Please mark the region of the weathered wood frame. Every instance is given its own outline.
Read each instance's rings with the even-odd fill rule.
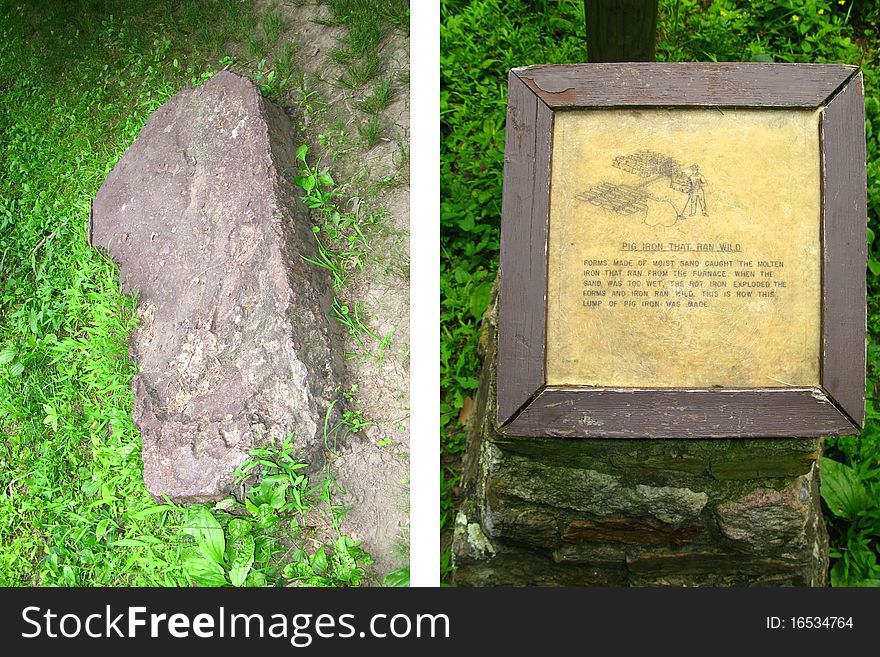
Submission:
[[[800,437],[855,434],[864,422],[866,310],[866,161],[862,75],[856,66],[808,64],[629,63],[625,64],[541,65],[510,71],[502,212],[497,387],[497,424],[510,435],[609,438],[705,438]],[[615,388],[547,386],[545,372],[548,218],[554,112],[596,107],[683,107],[820,109],[822,289],[820,386],[807,388]]]

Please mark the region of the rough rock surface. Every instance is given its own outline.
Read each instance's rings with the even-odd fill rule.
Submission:
[[[828,544],[820,506],[817,462],[821,447],[819,439],[695,440],[577,440],[506,435],[495,428],[495,315],[491,308],[484,322],[484,368],[469,431],[462,483],[463,496],[453,537],[454,580],[457,585],[628,586],[824,586],[827,580]]]
[[[323,424],[340,377],[341,366],[324,311],[330,286],[324,271],[305,262],[302,257],[315,257],[315,243],[306,214],[289,181],[294,170],[294,136],[284,112],[265,100],[250,80],[222,71],[200,87],[182,91],[158,108],[102,185],[94,201],[91,240],[116,260],[125,292],[138,294],[139,327],[130,340],[130,355],[140,370],[134,380],[135,420],[143,435],[144,480],[151,494],[185,503],[215,500],[229,493],[233,472],[252,447],[294,435],[299,454],[315,466],[323,462]]]

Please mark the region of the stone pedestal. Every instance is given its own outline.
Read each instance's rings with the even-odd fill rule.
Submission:
[[[454,543],[455,583],[460,586],[517,585],[564,586],[826,586],[828,540],[820,506],[818,467],[821,439],[679,440],[588,440],[510,436],[495,427],[495,306],[484,320],[484,369],[469,432],[463,479],[463,500],[457,517]]]

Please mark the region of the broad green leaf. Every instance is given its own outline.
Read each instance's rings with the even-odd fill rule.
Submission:
[[[210,587],[219,587],[228,586],[229,582],[226,578],[223,568],[220,564],[208,559],[199,554],[191,553],[184,555],[182,562],[183,568],[187,573],[199,586]]]
[[[241,518],[234,518],[229,523],[227,530],[230,539],[236,539],[251,533],[252,523],[248,520]]]
[[[220,501],[215,504],[212,509],[216,511],[228,511],[239,506],[239,502],[233,497],[227,497]]]
[[[268,586],[266,576],[262,573],[256,570],[251,570],[245,583],[245,586],[252,587],[264,587]]]
[[[16,349],[13,347],[8,347],[1,351],[0,352],[0,365],[5,365],[13,361],[17,353]]]
[[[255,545],[253,536],[247,534],[237,538],[232,541],[232,552],[230,561],[229,576],[231,583],[236,587],[241,587],[245,582],[254,561],[254,551]]]
[[[868,499],[866,489],[852,468],[823,456],[820,463],[821,483],[820,489],[821,495],[828,507],[834,515],[843,518],[852,519],[866,506]]]
[[[345,536],[340,536],[334,544],[333,565],[333,574],[339,579],[345,581],[349,581],[357,575],[357,562],[349,550],[349,542]]]
[[[302,161],[304,164],[306,160],[306,155],[308,151],[308,147],[307,144],[302,144],[296,149],[295,154],[296,159]]]
[[[311,576],[315,573],[309,564],[302,561],[295,561],[285,565],[282,571],[282,574],[285,579],[292,580],[296,580]]]
[[[405,568],[401,568],[388,572],[383,579],[383,585],[386,587],[410,587],[410,571],[409,566]]]
[[[323,546],[310,556],[310,564],[315,573],[323,574],[327,571],[328,565],[328,560],[325,552]]]
[[[147,517],[156,515],[160,513],[166,513],[169,511],[175,511],[174,507],[164,503],[162,506],[149,506],[141,511],[137,511],[129,516],[137,520],[142,520]]]
[[[188,534],[193,536],[201,552],[208,558],[218,564],[222,563],[225,550],[225,539],[223,531],[219,523],[207,508],[201,507],[194,512],[189,512],[184,530]]]
[[[112,542],[111,545],[118,547],[147,547],[148,543],[142,540],[134,539],[119,539]]]

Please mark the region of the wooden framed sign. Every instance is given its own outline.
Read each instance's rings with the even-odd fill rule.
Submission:
[[[801,437],[855,433],[864,422],[866,209],[865,144],[862,76],[856,67],[843,65],[632,63],[525,67],[510,72],[502,215],[501,272],[498,330],[497,421],[511,435],[620,438]]]

